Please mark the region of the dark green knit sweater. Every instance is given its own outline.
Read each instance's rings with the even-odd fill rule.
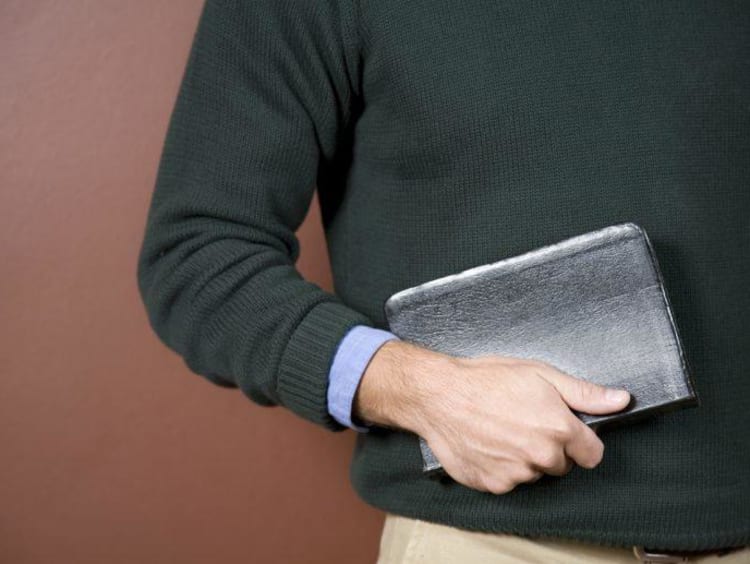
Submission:
[[[346,430],[326,412],[327,372],[341,337],[355,323],[386,328],[382,303],[397,290],[615,223],[632,221],[644,227],[653,241],[702,405],[600,433],[606,447],[603,462],[592,471],[576,467],[564,477],[549,476],[500,496],[424,478],[416,435],[379,428],[358,436],[351,467],[352,486],[365,502],[387,511],[474,530],[568,537],[605,544],[694,549],[750,542],[750,146],[750,10],[745,2],[499,2],[495,0],[208,0],[200,20],[166,138],[138,266],[139,286],[155,333],[197,373],[220,385],[238,386],[258,406],[281,405],[329,431]],[[302,279],[294,266],[299,250],[295,232],[305,215],[317,185],[335,282],[335,296]]]

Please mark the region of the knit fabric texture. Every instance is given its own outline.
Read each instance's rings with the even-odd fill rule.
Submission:
[[[339,341],[356,324],[386,329],[383,302],[398,290],[612,224],[632,220],[649,232],[702,405],[599,432],[605,446],[604,460],[592,470],[575,467],[564,477],[546,476],[501,496],[424,477],[416,434],[377,427],[357,435],[350,470],[351,484],[363,501],[385,511],[472,530],[570,538],[607,545],[697,549],[750,543],[750,291],[750,11],[744,2],[498,2],[486,0],[206,0],[167,131],[138,264],[138,284],[153,330],[196,373],[219,385],[237,386],[258,406],[281,406],[330,432],[347,430],[326,411],[327,376]],[[334,294],[303,279],[294,266],[300,249],[295,235],[317,188],[334,279]]]

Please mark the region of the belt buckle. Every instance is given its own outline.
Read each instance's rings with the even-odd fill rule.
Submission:
[[[646,550],[644,546],[634,545],[633,547],[633,551],[637,559],[642,562],[649,563],[673,563],[688,562],[688,558],[686,556],[674,554],[650,552]]]

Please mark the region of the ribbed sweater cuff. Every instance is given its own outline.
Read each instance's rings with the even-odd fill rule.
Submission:
[[[281,360],[277,382],[279,398],[283,405],[302,417],[331,431],[342,431],[348,428],[334,419],[328,411],[327,396],[330,369],[338,345],[350,328],[356,325],[373,325],[372,321],[366,316],[338,302],[324,302],[319,304],[305,316],[293,334],[287,345]]]

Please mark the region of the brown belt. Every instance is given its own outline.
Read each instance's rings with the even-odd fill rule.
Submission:
[[[633,546],[633,551],[637,559],[642,562],[651,563],[671,563],[688,562],[691,557],[701,557],[711,555],[717,555],[721,556],[727,554],[747,548],[747,544],[743,546],[738,546],[715,549],[688,551],[665,551],[657,549],[652,549],[641,546]]]

